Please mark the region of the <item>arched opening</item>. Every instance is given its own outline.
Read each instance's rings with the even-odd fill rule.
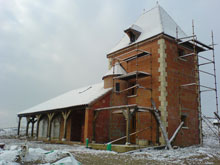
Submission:
[[[41,138],[47,138],[48,124],[48,117],[47,116],[43,116],[40,121],[39,124],[39,132],[38,137]]]
[[[60,135],[60,127],[61,119],[60,115],[56,115],[58,116],[55,116],[51,124],[51,138],[54,139],[59,139]]]

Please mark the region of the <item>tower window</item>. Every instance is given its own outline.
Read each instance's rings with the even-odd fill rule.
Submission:
[[[129,33],[130,39],[130,41],[131,43],[135,41],[135,37],[134,33],[130,31]]]
[[[139,26],[135,25],[132,25],[132,26],[125,30],[124,31],[128,36],[130,40],[130,43],[132,43],[136,41],[141,34],[142,30]]]
[[[116,92],[120,92],[120,83],[116,83],[116,90],[115,88]]]

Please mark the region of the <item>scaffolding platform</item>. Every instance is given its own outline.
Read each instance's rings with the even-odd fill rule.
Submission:
[[[137,78],[142,78],[151,76],[151,74],[146,72],[140,71],[133,71],[135,72],[131,72],[127,74],[115,77],[114,79],[127,80],[136,79],[137,75],[139,77]]]

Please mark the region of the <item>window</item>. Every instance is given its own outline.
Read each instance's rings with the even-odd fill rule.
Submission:
[[[186,52],[182,49],[178,49],[178,53],[179,57],[183,56],[185,53]]]
[[[130,41],[131,43],[135,41],[135,37],[134,33],[130,31],[129,33],[130,39]]]
[[[136,88],[132,88],[131,91],[131,95],[135,95],[136,93]],[[132,84],[130,85],[133,86],[136,84],[134,83]]]
[[[137,87],[133,87],[137,84],[133,82],[130,82],[129,85],[129,87],[127,87],[132,89],[129,89],[128,94],[128,96],[133,97],[131,96],[136,96],[137,89],[135,88]],[[134,88],[131,88],[132,87]]]
[[[120,83],[116,83],[116,87],[115,91],[118,92],[120,92]]]
[[[132,117],[131,129],[136,130],[136,116],[134,114]]]
[[[181,115],[181,122],[184,122],[183,127],[187,127],[187,116],[185,115]]]

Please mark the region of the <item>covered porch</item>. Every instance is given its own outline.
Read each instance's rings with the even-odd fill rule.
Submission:
[[[77,107],[67,108],[63,109],[43,112],[18,115],[19,120],[18,121],[18,130],[17,135],[20,136],[20,132],[21,122],[22,119],[26,119],[26,137],[38,140],[50,141],[54,141],[58,142],[61,141],[65,141],[84,142],[85,126],[86,122],[85,117],[86,106],[81,106]]]

